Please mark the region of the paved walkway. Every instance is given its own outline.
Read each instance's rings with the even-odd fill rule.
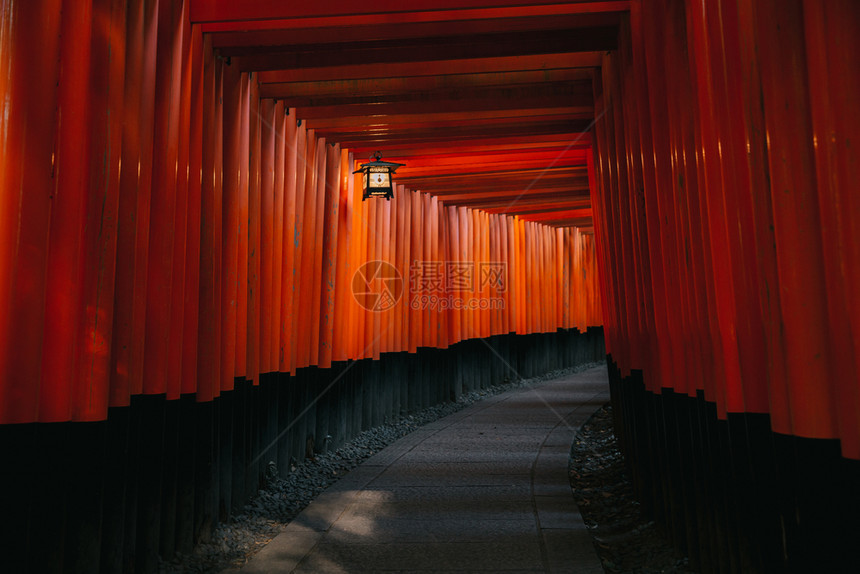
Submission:
[[[609,396],[606,367],[598,368],[492,397],[423,427],[384,449],[324,492],[241,570],[241,574],[255,572],[338,573],[407,572],[604,573],[567,482],[568,453],[576,430]]]

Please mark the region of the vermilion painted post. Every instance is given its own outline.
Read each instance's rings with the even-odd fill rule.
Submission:
[[[761,65],[762,93],[768,139],[768,162],[777,254],[788,392],[792,433],[805,437],[830,438],[836,436],[835,422],[831,414],[833,402],[828,346],[827,295],[825,285],[812,134],[807,116],[810,105],[805,63],[802,2],[766,2],[756,5],[755,14],[759,56],[768,66]]]
[[[241,95],[242,105],[240,138],[241,146],[240,156],[242,160],[238,202],[239,224],[238,246],[236,350],[236,369],[233,376],[253,380],[248,359],[251,348],[252,329],[248,328],[256,324],[250,306],[254,301],[255,295],[250,292],[250,282],[255,279],[250,272],[250,267],[253,261],[251,250],[257,241],[251,235],[250,197],[252,181],[252,168],[255,176],[258,170],[254,167],[253,144],[256,140],[257,130],[257,114],[252,115],[252,109],[256,111],[256,102],[252,94],[253,88],[252,84],[256,84],[249,73],[243,72],[241,76]]]
[[[683,360],[678,342],[682,327],[678,307],[680,296],[677,255],[677,237],[674,220],[674,208],[671,197],[672,181],[668,133],[666,129],[669,114],[665,83],[659,81],[647,81],[650,125],[649,135],[653,148],[652,157],[647,159],[653,164],[654,184],[658,229],[663,238],[660,255],[665,303],[660,306],[665,312],[667,328],[660,340],[669,342],[662,344],[672,353],[660,365],[667,370],[661,373],[660,385],[672,386],[670,382],[683,376]],[[662,21],[654,11],[643,11],[643,35],[645,62],[648,70],[663,70],[666,64],[663,42]]]
[[[619,365],[623,377],[629,375],[632,357],[631,348],[631,333],[634,329],[635,311],[631,313],[631,302],[633,295],[630,289],[632,285],[629,275],[632,264],[624,238],[629,226],[629,219],[626,215],[627,207],[626,202],[622,203],[626,197],[626,189],[622,192],[622,185],[626,185],[626,178],[622,180],[622,173],[618,162],[620,157],[624,157],[621,143],[617,141],[616,127],[620,120],[617,116],[619,104],[615,102],[621,98],[618,75],[618,62],[620,56],[616,53],[604,55],[602,68],[603,72],[604,103],[607,107],[606,113],[602,117],[603,143],[607,152],[607,161],[602,172],[607,215],[612,222],[608,228],[613,256],[611,263],[616,285],[617,344],[620,346]]]
[[[392,212],[390,200],[384,200],[379,202],[379,212],[380,222],[376,228],[378,236],[380,260],[389,264],[393,263],[392,253],[391,232],[392,227],[391,222]],[[380,321],[380,352],[384,353],[392,351],[393,334],[392,309],[388,309],[378,314]]]
[[[60,63],[57,94],[56,157],[53,168],[56,175],[51,210],[44,215],[51,215],[47,249],[45,313],[41,360],[41,383],[38,420],[48,422],[70,420],[73,408],[72,386],[70,379],[77,375],[76,362],[78,356],[79,330],[84,318],[83,293],[85,273],[85,221],[89,199],[90,140],[89,123],[89,86],[92,36],[92,2],[81,2],[63,11],[61,25]],[[4,183],[2,195],[12,197],[11,188]],[[14,245],[12,238],[3,240],[4,245]],[[10,151],[4,150],[4,155],[12,156]]]
[[[304,171],[297,168],[302,155],[303,137],[304,130],[297,125],[294,109],[286,109],[285,117],[284,214],[283,240],[284,246],[282,272],[280,342],[279,359],[279,367],[282,372],[295,373],[296,344],[294,336],[296,325],[296,292],[297,288],[296,277],[300,264],[300,256],[298,248],[299,236],[297,217],[299,206],[298,189],[303,189]]]
[[[155,127],[153,144],[152,185],[146,314],[146,335],[144,365],[144,393],[151,394],[167,392],[168,363],[170,350],[169,333],[171,326],[171,306],[173,302],[173,271],[176,206],[176,172],[178,157],[181,73],[180,47],[174,42],[175,24],[172,5],[165,3],[158,6],[158,28],[155,87]]]
[[[260,102],[260,238],[260,281],[259,285],[260,305],[260,330],[259,367],[260,373],[267,373],[276,370],[277,364],[274,369],[271,364],[272,346],[272,323],[275,317],[273,269],[275,245],[274,238],[275,214],[275,167],[277,120],[274,101],[267,98]]]
[[[459,209],[455,206],[447,206],[446,208],[448,223],[448,246],[446,254],[446,261],[453,261],[459,244],[459,234],[460,230],[459,221]],[[448,339],[450,345],[461,340],[461,315],[457,310],[451,310],[449,317],[448,330],[449,330]],[[450,296],[455,296],[447,280],[444,276],[444,263],[442,280],[444,286],[443,295]],[[417,292],[415,296],[421,296]]]
[[[110,361],[110,406],[128,406],[130,398],[132,345],[138,344],[132,338],[135,291],[139,289],[134,280],[137,264],[135,260],[136,237],[142,233],[138,228],[137,216],[139,191],[140,133],[142,128],[140,124],[142,89],[140,83],[143,72],[144,26],[144,0],[132,0],[127,5],[126,47],[122,143],[117,233],[117,253],[114,314]]]
[[[300,241],[301,245],[301,262],[300,273],[297,279],[297,285],[299,297],[296,307],[298,318],[297,332],[304,335],[297,339],[297,357],[296,368],[302,368],[309,365],[310,353],[311,331],[313,327],[311,323],[314,256],[313,252],[316,226],[316,177],[317,139],[312,129],[307,129],[307,148],[301,165],[296,167],[305,172],[304,185],[304,191],[302,195],[303,213],[301,221]],[[297,222],[299,217],[297,212]]]
[[[333,326],[332,341],[332,361],[344,361],[354,356],[350,353],[350,321],[349,302],[352,273],[352,264],[350,258],[351,244],[353,240],[352,227],[352,205],[349,182],[352,180],[350,154],[347,149],[340,149],[337,189],[338,215],[338,237],[334,277],[334,302],[332,322]]]
[[[411,287],[411,267],[412,263],[411,250],[412,246],[411,241],[412,230],[411,225],[411,215],[412,211],[411,204],[412,194],[402,184],[398,184],[397,191],[401,198],[401,210],[399,214],[403,222],[403,231],[401,239],[403,243],[402,261],[400,270],[403,276],[403,295],[401,301],[401,317],[402,327],[400,351],[408,352],[410,348],[409,340],[412,310],[410,305],[412,300]]]
[[[472,238],[471,211],[468,207],[460,207],[459,217],[460,233],[460,243],[455,255],[454,263],[467,261],[469,253],[469,247]],[[461,316],[461,340],[471,339],[473,331],[473,324],[471,312],[467,308],[463,307],[459,312]],[[463,285],[463,281],[452,274],[451,279],[455,296],[461,300],[467,299],[470,295],[467,287]]]
[[[135,238],[134,296],[132,312],[132,329],[129,365],[129,383],[131,395],[143,393],[149,268],[149,255],[151,216],[151,198],[152,194],[155,123],[156,82],[158,11],[156,3],[145,2],[143,9],[143,59],[139,85],[140,93],[139,137],[140,155],[137,166],[131,165],[137,172],[137,211],[136,216],[137,234]]]
[[[350,246],[351,270],[348,276],[347,281],[349,292],[346,297],[348,307],[350,314],[350,356],[357,359],[364,358],[364,311],[357,303],[352,293],[353,281],[356,272],[364,262],[364,256],[366,252],[365,239],[366,235],[363,224],[366,218],[366,212],[363,205],[362,199],[361,178],[360,174],[352,174],[356,166],[354,155],[351,152],[349,163],[350,167],[347,171],[348,182],[350,195],[352,219],[352,241]]]
[[[174,55],[174,87],[178,91],[177,114],[178,123],[176,164],[174,165],[175,197],[173,231],[173,269],[171,273],[171,295],[167,377],[168,399],[178,399],[181,393],[182,379],[183,343],[184,339],[183,332],[186,277],[186,241],[188,209],[188,193],[190,138],[190,107],[191,75],[189,58],[191,41],[190,34],[190,24],[187,19],[187,4],[173,3],[173,34],[178,48]]]
[[[649,334],[653,332],[653,306],[651,292],[650,275],[648,271],[648,251],[644,206],[641,157],[638,120],[636,113],[636,98],[640,95],[632,86],[634,82],[633,48],[631,37],[630,23],[626,21],[623,25],[622,41],[619,50],[619,59],[621,86],[620,100],[623,121],[620,126],[625,146],[625,165],[627,185],[625,193],[628,197],[628,207],[630,215],[631,255],[636,297],[634,301],[637,323],[633,347],[635,354],[631,359],[635,367],[650,370],[652,340]]]
[[[516,331],[517,298],[516,265],[517,248],[515,230],[515,218],[507,215],[504,219],[505,226],[506,244],[507,277],[506,294],[505,333],[509,334]]]
[[[860,460],[860,391],[856,383],[860,369],[860,336],[852,327],[860,324],[860,303],[855,295],[860,291],[860,251],[856,239],[860,234],[860,200],[854,190],[860,189],[860,178],[855,167],[860,163],[856,146],[850,145],[853,135],[860,132],[860,121],[855,109],[860,92],[860,77],[855,73],[860,45],[860,25],[856,16],[856,5],[847,1],[822,3],[805,1],[803,7],[813,138],[818,144],[815,149],[818,201],[822,223],[821,227],[828,300],[828,317],[831,330],[829,343],[833,362],[833,388],[836,399],[833,409],[837,414],[838,428],[843,456]]]
[[[432,248],[431,244],[432,238],[432,229],[430,221],[433,216],[429,195],[419,191],[416,196],[421,205],[421,214],[419,226],[419,235],[420,245],[419,252],[419,260],[426,262],[433,262]],[[419,346],[424,347],[431,346],[431,338],[429,326],[436,311],[431,307],[421,308],[420,315],[420,331]]]
[[[232,390],[236,365],[236,334],[238,299],[238,246],[239,224],[239,202],[241,171],[241,124],[242,105],[240,75],[234,66],[226,66],[222,67],[223,95],[223,177],[221,287],[221,391]]]
[[[327,141],[323,138],[319,138],[316,151],[316,185],[315,232],[313,238],[313,252],[314,262],[312,274],[313,288],[310,301],[311,306],[310,329],[311,339],[310,344],[309,365],[319,365],[319,359],[321,320],[322,276],[323,252],[323,237],[325,229],[325,205],[327,193],[326,177],[328,156],[327,151]]]
[[[367,241],[368,253],[367,262],[381,261],[382,256],[381,229],[383,225],[383,209],[378,200],[365,201],[369,210],[368,219],[368,234]],[[378,311],[368,311],[366,318],[367,322],[366,330],[367,336],[366,341],[369,351],[369,358],[379,360],[382,347],[382,325],[381,316]],[[378,281],[372,281],[371,289],[378,293]],[[375,262],[370,269],[375,270],[377,265]]]
[[[191,31],[191,44],[188,56],[191,77],[190,98],[190,144],[188,170],[188,201],[186,245],[186,253],[185,312],[183,330],[182,393],[196,392],[198,385],[200,278],[201,205],[202,183],[203,125],[204,90],[203,83],[203,38],[200,26],[192,26]]]
[[[693,264],[696,253],[696,236],[692,233],[690,203],[698,192],[692,156],[685,148],[692,138],[693,124],[692,108],[687,104],[691,100],[689,67],[686,51],[686,44],[681,39],[687,36],[682,2],[675,2],[666,7],[663,27],[672,31],[661,35],[665,44],[663,55],[665,68],[674,72],[666,77],[667,104],[670,111],[668,118],[668,156],[671,160],[672,182],[670,201],[672,207],[670,220],[676,239],[673,256],[677,270],[677,290],[678,295],[676,321],[679,328],[677,342],[681,351],[678,378],[672,386],[677,392],[695,395],[695,387],[689,385],[698,378],[694,374],[701,371],[700,348],[695,332],[697,325],[695,318],[696,295]]]
[[[492,229],[490,215],[486,212],[482,212],[483,218],[482,226],[483,226],[482,238],[483,240],[481,261],[479,261],[475,271],[476,281],[481,291],[481,297],[485,300],[489,300],[490,296],[490,285],[482,275],[483,270],[481,264],[488,264],[492,259],[490,253],[492,237]],[[494,312],[489,306],[482,310],[482,337],[488,337],[492,335],[492,327],[491,323]]]
[[[442,201],[437,201],[435,207],[437,226],[436,232],[438,244],[437,249],[437,254],[438,260],[443,262],[448,260],[450,249],[449,219],[447,208]],[[453,316],[450,309],[440,315],[437,325],[437,334],[438,348],[446,349],[450,346],[449,325]],[[444,288],[439,289],[442,285],[436,286],[441,298],[446,295]],[[444,279],[440,282],[444,285]]]
[[[502,216],[498,214],[490,214],[488,218],[489,228],[489,236],[487,258],[487,262],[497,262],[501,260],[499,222]],[[492,306],[488,312],[490,325],[489,329],[490,335],[495,335],[500,333],[500,310]],[[487,297],[495,299],[500,295],[495,284],[488,281],[486,287]]]
[[[340,177],[341,154],[339,145],[327,146],[327,153],[325,177],[324,217],[322,255],[321,281],[319,363],[320,368],[330,368],[333,352],[335,313],[336,302],[338,251],[339,245],[342,241],[339,223],[340,217],[339,213],[341,192]]]
[[[361,240],[358,252],[358,262],[359,267],[371,261],[373,257],[373,238],[371,227],[374,221],[371,211],[372,202],[364,201],[358,193],[362,186],[361,174],[354,174],[354,189],[356,193],[354,201],[360,213],[359,227]],[[372,315],[366,308],[357,306],[358,320],[357,324],[358,330],[358,343],[357,348],[359,358],[372,358],[373,352],[373,320]]]
[[[597,122],[593,130],[593,139],[595,144],[594,153],[586,156],[589,185],[594,213],[595,234],[598,239],[599,265],[600,280],[604,296],[602,300],[606,312],[604,316],[605,349],[607,353],[615,356],[615,331],[614,302],[615,298],[611,262],[611,251],[612,247],[609,241],[609,222],[607,218],[605,203],[605,194],[603,186],[603,164],[605,160],[604,155],[597,153],[597,149],[601,149],[603,136],[602,126]],[[600,117],[605,113],[602,84],[599,77],[595,77],[594,85],[595,117]],[[595,166],[595,155],[597,162]]]
[[[199,319],[198,323],[197,388],[197,401],[209,401],[218,393],[220,382],[220,320],[221,316],[219,267],[221,247],[221,161],[221,126],[223,111],[219,105],[219,85],[220,73],[215,69],[220,67],[220,60],[215,59],[211,49],[211,37],[207,36],[203,41],[202,126],[202,170],[200,211]]]
[[[408,297],[408,290],[409,272],[405,260],[406,239],[405,234],[405,218],[404,214],[405,202],[399,188],[395,186],[392,210],[392,263],[403,279],[405,289],[402,293],[400,298],[392,310],[393,352],[399,352],[403,350],[403,338],[404,328],[403,321],[408,305],[404,302]]]
[[[284,234],[285,163],[286,159],[286,122],[284,101],[275,102],[273,113],[275,153],[273,159],[273,216],[272,236],[271,307],[262,311],[272,313],[269,335],[269,371],[285,371],[281,365],[281,322],[283,306],[282,288],[284,267],[284,254],[288,240]]]
[[[86,262],[84,323],[78,336],[83,345],[78,346],[77,384],[78,400],[73,417],[77,420],[102,420],[106,418],[109,398],[110,364],[114,303],[117,219],[124,96],[125,51],[125,4],[101,0],[94,4],[95,21],[104,23],[101,28],[94,30],[92,56],[90,105],[92,109],[90,130],[93,135],[89,192],[90,198],[86,226]]]
[[[425,236],[426,246],[425,255],[428,261],[441,261],[441,257],[439,253],[438,228],[438,221],[440,214],[438,206],[438,198],[425,193],[425,213],[429,213],[429,217],[425,217],[425,228],[430,234]],[[441,315],[446,312],[440,307],[431,310],[427,318],[427,338],[426,342],[427,346],[438,347],[439,324],[441,320]]]

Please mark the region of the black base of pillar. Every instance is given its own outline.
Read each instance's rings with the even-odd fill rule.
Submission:
[[[302,461],[312,448],[318,452],[336,448],[357,434],[399,415],[458,398],[462,393],[509,381],[604,358],[602,328],[581,332],[571,331],[523,336],[508,335],[461,342],[446,350],[422,348],[416,354],[390,353],[380,359],[335,363],[331,369],[304,368],[293,377],[278,373],[263,374],[258,385],[237,379],[235,389],[210,402],[197,403],[192,395],[170,402],[163,396],[134,396],[129,407],[111,409],[107,421],[92,423],[56,423],[0,426],[0,450],[4,459],[0,476],[0,553],[3,572],[134,572],[145,574],[157,570],[159,559],[190,551],[194,544],[209,537],[216,524],[239,512],[260,487],[271,462],[281,474],[288,474],[291,460]]]
[[[715,404],[705,401],[701,392],[694,398],[665,389],[658,395],[645,390],[641,371],[623,379],[610,355],[608,361],[616,433],[623,450],[642,508],[660,525],[674,545],[690,557],[691,566],[704,573],[737,572],[760,573],[854,572],[860,568],[856,547],[860,536],[860,462],[841,458],[837,440],[809,439],[772,433],[767,414],[729,414],[727,420],[718,419]]]

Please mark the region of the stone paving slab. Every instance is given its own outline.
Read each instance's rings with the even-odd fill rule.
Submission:
[[[609,397],[606,367],[598,368],[495,396],[421,428],[378,453],[320,495],[242,569],[228,572],[362,573],[405,572],[428,574],[435,572],[576,573],[595,574],[604,572],[571,494],[567,476],[568,452],[577,428]]]

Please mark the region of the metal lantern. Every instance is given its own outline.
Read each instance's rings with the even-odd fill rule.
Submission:
[[[381,161],[382,156],[381,152],[377,151],[372,155],[372,161],[362,164],[354,173],[363,173],[363,201],[369,197],[385,197],[388,201],[393,195],[393,185],[392,176],[397,168],[406,164]]]

